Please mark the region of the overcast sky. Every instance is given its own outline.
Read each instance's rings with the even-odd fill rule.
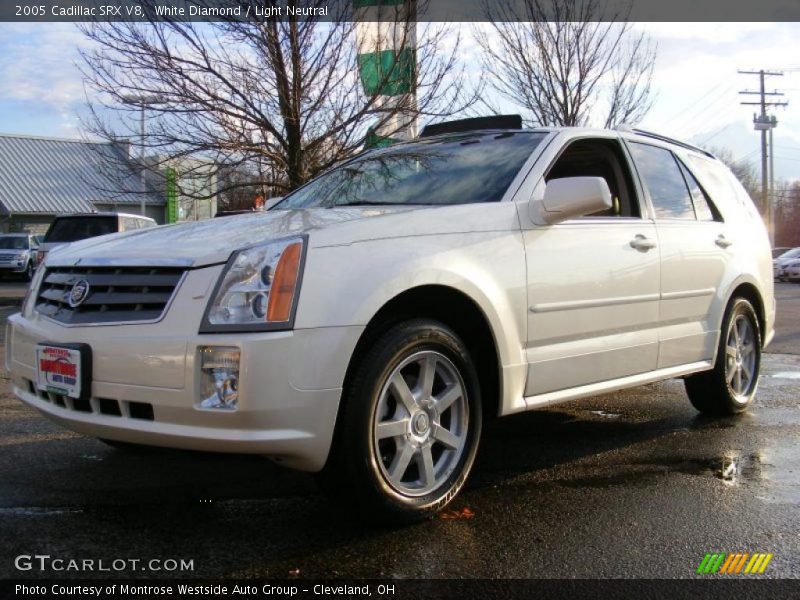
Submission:
[[[757,89],[757,77],[736,74],[738,69],[757,69],[784,70],[785,76],[768,78],[768,89],[784,90],[790,106],[774,110],[780,124],[775,131],[776,176],[780,178],[800,179],[800,58],[796,51],[800,37],[800,23],[640,23],[635,26],[646,29],[659,47],[654,76],[655,105],[640,126],[651,130],[703,144],[729,149],[737,159],[759,161],[759,138],[752,128],[753,107],[739,106],[741,89]],[[87,42],[73,24],[28,24],[0,23],[0,132],[74,138],[81,136],[78,114],[84,104],[84,88],[77,68],[78,48]]]

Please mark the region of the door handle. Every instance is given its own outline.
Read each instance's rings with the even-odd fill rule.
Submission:
[[[630,246],[636,250],[645,251],[645,252],[656,247],[657,243],[653,240],[649,239],[645,236],[640,234],[637,234],[634,239],[630,241]]]
[[[729,247],[733,244],[733,242],[727,239],[724,235],[720,234],[716,239],[715,241],[716,245],[717,245],[722,248],[725,249]]]

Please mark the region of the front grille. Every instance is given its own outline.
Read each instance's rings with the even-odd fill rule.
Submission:
[[[13,254],[0,254],[0,262],[12,262],[16,260],[17,259],[17,255]]]
[[[107,324],[115,323],[158,320],[163,314],[184,273],[184,269],[171,267],[77,267],[52,267],[47,269],[37,295],[36,310],[43,315],[67,325]],[[76,283],[83,281],[88,282],[88,294],[74,307],[70,305],[70,295]]]

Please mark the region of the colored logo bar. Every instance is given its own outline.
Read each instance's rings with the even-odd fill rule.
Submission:
[[[696,571],[697,574],[763,574],[773,557],[773,553],[706,553]]]

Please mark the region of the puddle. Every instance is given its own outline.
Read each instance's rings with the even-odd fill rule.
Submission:
[[[592,410],[591,413],[605,418],[617,418],[621,417],[621,414],[609,412],[601,410]]]
[[[650,485],[653,480],[670,473],[678,473],[706,478],[714,478],[726,487],[752,490],[759,499],[765,502],[796,505],[800,502],[800,456],[794,448],[772,447],[753,453],[736,455],[735,453],[713,458],[673,458],[629,464],[613,473],[572,478],[559,483],[571,487],[598,487]]]
[[[766,376],[768,377],[782,379],[787,379],[800,380],[800,371],[780,371],[782,372],[777,372]]]
[[[764,449],[757,453],[727,456],[711,459],[700,459],[678,460],[667,465],[670,470],[700,476],[712,476],[720,480],[724,485],[734,487],[753,487],[759,499],[770,502],[800,504],[800,461],[797,453],[794,449],[775,447]]]
[[[68,514],[79,514],[85,511],[81,508],[38,507],[2,507],[0,510],[0,516],[18,517],[19,516],[58,516]]]
[[[680,459],[668,460],[661,463],[662,468],[671,471],[685,474],[701,476],[711,476],[720,480],[727,485],[736,485],[750,481],[759,481],[763,479],[763,458],[757,454],[740,456],[727,456],[718,458],[702,459]]]

